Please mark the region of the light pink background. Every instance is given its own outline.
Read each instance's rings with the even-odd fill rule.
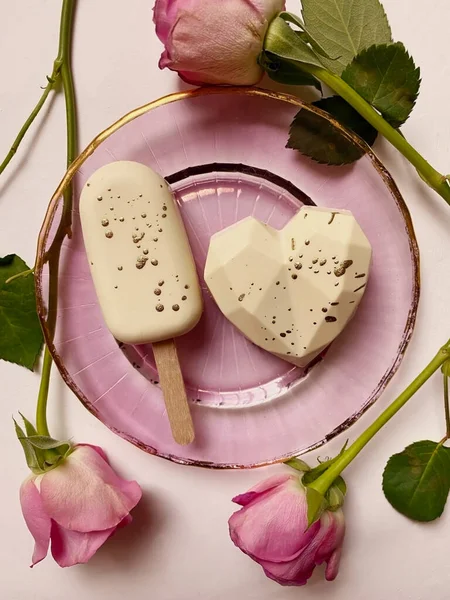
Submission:
[[[346,474],[350,490],[346,506],[348,528],[341,571],[337,582],[327,585],[317,574],[305,590],[283,589],[265,578],[260,569],[236,549],[228,539],[226,521],[233,508],[229,498],[280,467],[250,472],[216,472],[183,467],[146,455],[115,436],[87,412],[64,387],[56,373],[53,379],[50,422],[55,435],[102,445],[124,475],[140,480],[146,495],[136,514],[135,525],[120,532],[87,566],[61,571],[49,560],[30,571],[28,565],[33,544],[21,518],[17,496],[18,488],[27,471],[19,446],[14,438],[10,415],[20,410],[32,418],[39,378],[16,367],[0,362],[2,389],[0,436],[2,468],[0,571],[0,598],[7,600],[52,600],[57,598],[94,600],[151,597],[158,600],[231,600],[239,596],[248,600],[331,599],[336,600],[394,598],[398,600],[445,600],[449,597],[448,542],[450,531],[450,510],[436,525],[412,525],[392,510],[381,493],[380,478],[387,457],[415,439],[440,439],[443,425],[440,378],[431,381],[392,424],[385,429]],[[79,1],[74,58],[81,118],[81,147],[85,146],[93,136],[127,111],[180,87],[175,74],[159,72],[156,65],[160,47],[151,27],[151,1],[133,0],[126,4],[112,0]],[[450,333],[448,310],[450,259],[450,212],[418,179],[416,175],[392,149],[381,141],[376,150],[389,167],[411,209],[422,253],[423,291],[416,332],[405,361],[385,396],[348,434],[353,439],[415,375]],[[17,3],[0,0],[0,156],[4,155],[45,82],[56,52],[60,2],[27,0]],[[422,93],[412,119],[403,129],[407,136],[439,170],[448,171],[450,128],[445,102],[434,99],[450,92],[448,60],[445,43],[450,7],[445,0],[430,0],[426,14],[418,0],[384,0],[396,39],[402,39],[423,70]],[[48,201],[64,171],[64,105],[58,97],[48,118],[44,113],[0,183],[0,256],[14,251],[33,263],[36,236]],[[321,451],[320,456],[336,453],[345,439],[338,439]],[[428,35],[433,35],[435,49],[421,40]],[[299,3],[291,1],[287,7],[297,11]],[[38,138],[34,135],[45,120],[45,126]]]

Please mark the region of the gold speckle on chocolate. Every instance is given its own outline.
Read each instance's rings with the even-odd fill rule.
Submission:
[[[158,261],[157,259],[153,259],[152,258],[151,263],[153,266],[157,266],[158,265]]]
[[[105,237],[109,239],[113,237],[113,232],[111,230],[107,230],[105,233]]]
[[[156,311],[160,312],[164,311],[164,305],[161,304],[157,304],[156,307]]]
[[[102,219],[101,223],[103,227],[105,227],[109,225],[109,220],[105,218],[103,219]]]

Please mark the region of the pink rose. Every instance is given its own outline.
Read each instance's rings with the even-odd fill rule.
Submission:
[[[263,567],[265,574],[282,585],[305,585],[312,574],[316,565],[326,562],[325,578],[331,582],[337,575],[345,528],[343,512],[339,509],[333,512],[326,510],[319,520],[307,529],[307,506],[305,489],[298,475],[284,474],[272,477],[259,484],[246,493],[236,497],[232,500],[243,507],[232,515],[229,520],[230,536],[235,545]]]
[[[142,493],[140,486],[134,481],[130,482],[121,478],[112,470],[102,449],[98,447],[87,445],[77,445],[72,452],[57,467],[40,475],[32,475],[21,485],[20,498],[23,515],[29,530],[35,541],[35,547],[32,559],[32,566],[44,559],[47,554],[50,541],[53,558],[61,567],[65,567],[87,562],[104,543],[118,528],[131,522],[130,512],[140,500]]]
[[[263,71],[258,63],[258,57],[262,50],[265,35],[269,24],[284,7],[286,0],[156,0],[154,11],[154,19],[157,34],[165,47],[159,62],[159,67],[177,71],[182,79],[195,85],[202,84],[217,84],[250,85],[256,84],[263,77]]]

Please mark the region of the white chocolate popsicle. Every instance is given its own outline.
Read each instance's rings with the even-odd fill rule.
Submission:
[[[86,183],[80,198],[80,214],[86,250],[98,298],[106,325],[117,340],[130,344],[152,343],[177,337],[190,331],[199,321],[202,311],[202,299],[195,265],[183,223],[169,187],[162,177],[143,164],[126,161],[120,161],[106,165],[95,172]]]
[[[118,161],[102,167],[91,176],[82,191],[80,202],[80,214],[86,250],[99,303],[107,326],[116,339],[129,344],[152,343],[169,419],[175,440],[182,445],[194,440],[194,432],[174,339],[190,331],[198,322],[202,313],[202,298],[193,256],[180,214],[169,187],[162,177],[143,164],[126,161]]]
[[[214,235],[211,239],[205,270],[205,280],[221,311],[253,343],[287,361],[299,366],[306,366],[340,334],[353,315],[365,291],[371,260],[371,245],[350,211],[328,209],[308,206],[301,209],[280,232],[251,217],[243,220]]]

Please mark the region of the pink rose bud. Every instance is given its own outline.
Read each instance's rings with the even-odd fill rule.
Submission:
[[[319,520],[307,529],[307,506],[305,489],[299,476],[292,474],[284,474],[266,479],[246,493],[236,497],[232,500],[243,507],[233,514],[229,520],[230,536],[235,545],[262,566],[266,575],[282,585],[304,585],[311,576],[316,566],[326,562],[325,578],[331,582],[337,575],[345,528],[343,512],[340,508],[334,511],[325,510]]]
[[[154,11],[154,19],[157,34],[165,47],[159,62],[159,67],[177,71],[182,79],[195,85],[207,84],[254,85],[263,77],[263,71],[258,62],[258,57],[262,50],[264,39],[269,23],[285,7],[285,0],[156,0]]]
[[[67,457],[54,468],[40,475],[32,475],[21,485],[20,498],[23,515],[29,530],[35,541],[35,547],[32,559],[32,566],[44,559],[47,554],[50,541],[53,558],[62,567],[72,566],[80,563],[86,563],[117,529],[131,522],[130,512],[141,499],[142,493],[140,486],[136,482],[123,480],[113,471],[102,449],[98,447],[87,445],[77,445]]]

